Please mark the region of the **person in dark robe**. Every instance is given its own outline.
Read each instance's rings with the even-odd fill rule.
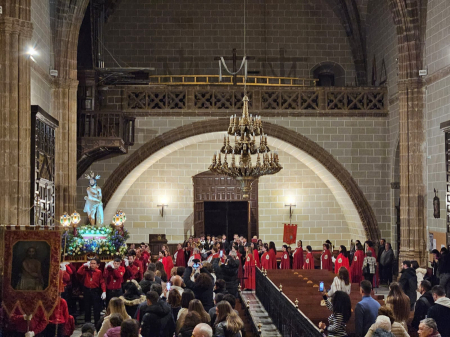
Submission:
[[[306,248],[307,250],[307,254],[305,259],[305,263],[304,264],[303,269],[313,269],[315,268],[314,263],[314,259],[312,251],[312,248],[309,244]]]
[[[300,239],[297,243],[297,247],[294,252],[293,257],[293,269],[303,269],[304,257],[304,252],[302,246],[302,242]]]
[[[253,256],[253,252],[251,246],[247,244],[246,249],[246,255],[244,269],[245,283],[245,287],[243,288],[250,290],[254,290],[255,288],[255,260]]]
[[[269,244],[269,253],[272,265],[272,268],[270,269],[278,269],[277,263],[276,250],[275,244],[272,240]]]
[[[282,254],[281,258],[280,269],[290,269],[290,261],[289,254],[287,250],[287,245],[283,245],[282,248]]]
[[[261,264],[262,268],[268,270],[268,269],[272,269],[272,264],[271,262],[267,244],[264,244],[262,247],[263,255],[262,253],[261,260]]]
[[[335,260],[335,274],[338,274],[339,270],[341,267],[345,267],[349,272],[350,274],[350,268],[347,254],[347,250],[345,246],[343,245],[342,244],[339,248],[339,253],[336,259]]]
[[[174,254],[175,266],[180,267],[184,267],[186,266],[186,262],[184,250],[181,244],[178,244],[177,247],[177,252]]]
[[[364,260],[365,255],[364,250],[362,246],[358,241],[356,244],[356,250],[353,257],[353,261],[351,267],[351,275],[352,283],[357,283],[359,284],[363,279],[362,271],[362,267]]]
[[[288,269],[292,269],[293,263],[293,257],[292,250],[291,246],[288,246],[287,251],[289,255],[290,264],[290,268]]]
[[[329,244],[325,243],[324,245],[323,243],[323,251],[321,255],[321,269],[326,270],[332,271],[332,255],[329,249]]]

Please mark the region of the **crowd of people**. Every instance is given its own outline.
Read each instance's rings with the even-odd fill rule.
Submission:
[[[131,245],[126,256],[122,258],[118,257],[101,267],[100,260],[94,258],[82,264],[62,263],[60,271],[60,290],[62,294],[55,311],[49,319],[38,313],[31,317],[23,317],[19,313],[11,315],[9,327],[12,336],[22,331],[24,325],[37,336],[63,337],[72,335],[74,322],[72,315],[80,311],[74,302],[71,283],[75,278],[80,283],[79,294],[81,299],[79,309],[84,312],[83,337],[91,337],[94,333],[100,337],[173,337],[241,336],[244,324],[235,308],[238,288],[255,290],[255,268],[266,269],[309,269],[320,268],[334,272],[336,276],[330,288],[324,291],[324,303],[332,312],[327,323],[321,321],[318,327],[331,336],[347,336],[346,325],[352,314],[350,296],[352,283],[359,283],[362,300],[354,308],[356,336],[408,336],[408,329],[418,332],[420,337],[433,336],[450,336],[450,302],[449,298],[450,256],[444,247],[440,252],[434,250],[433,275],[427,275],[426,268],[421,268],[416,261],[403,261],[403,269],[398,282],[392,282],[394,255],[389,243],[381,239],[375,252],[375,243],[367,241],[362,245],[360,241],[352,242],[349,250],[341,244],[336,255],[330,241],[323,242],[322,251],[314,252],[309,244],[303,251],[303,243],[300,239],[294,249],[285,244],[278,253],[274,242],[266,243],[254,236],[250,241],[236,234],[230,241],[225,235],[219,236],[202,235],[198,238],[191,237],[183,243],[178,244],[172,255],[167,245],[163,245],[156,262],[152,263],[152,253],[147,244]],[[371,297],[373,287],[384,283],[389,284],[389,293],[384,306]]]

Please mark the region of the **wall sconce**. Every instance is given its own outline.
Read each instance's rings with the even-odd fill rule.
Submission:
[[[289,215],[290,221],[289,223],[290,225],[292,221],[291,220],[292,220],[293,210],[292,208],[297,206],[296,205],[291,203],[287,205],[285,205],[285,207],[289,207]]]
[[[26,52],[26,53],[28,56],[32,61],[36,62],[36,61],[33,56],[39,55],[38,54],[36,48],[33,46],[29,46]]]
[[[168,207],[168,205],[164,204],[159,204],[161,205],[157,205],[157,207],[161,207],[160,211],[159,212],[162,218],[164,215],[164,207]]]

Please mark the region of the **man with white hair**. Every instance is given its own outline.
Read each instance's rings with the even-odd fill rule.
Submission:
[[[418,333],[419,337],[441,337],[437,329],[437,325],[435,320],[431,318],[427,318],[421,321],[420,321]]]
[[[213,332],[211,327],[207,324],[203,323],[199,323],[201,324],[196,325],[192,333],[193,337],[211,337],[213,336]]]

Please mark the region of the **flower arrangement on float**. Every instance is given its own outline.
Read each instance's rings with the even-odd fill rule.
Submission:
[[[125,212],[119,210],[113,217],[111,225],[107,226],[102,226],[88,225],[77,227],[75,226],[79,221],[79,215],[75,212],[70,216],[66,213],[62,216],[60,221],[65,230],[62,236],[62,246],[65,247],[64,252],[64,259],[69,260],[72,258],[77,260],[87,255],[94,255],[107,257],[116,256],[124,256],[127,251],[127,247],[126,242],[129,237],[129,233],[123,226],[126,219]],[[74,224],[73,229],[69,226]]]

